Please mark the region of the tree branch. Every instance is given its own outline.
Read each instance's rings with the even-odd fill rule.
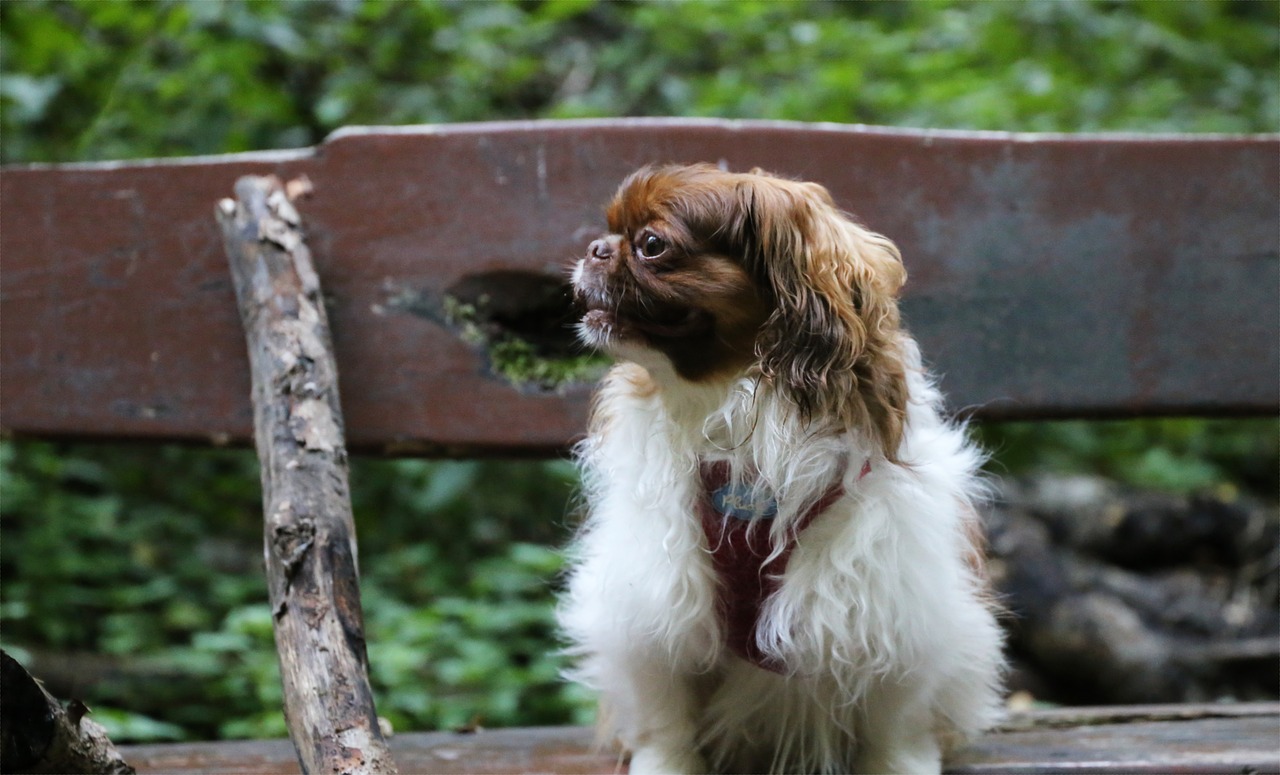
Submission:
[[[302,235],[300,219],[278,178],[242,177],[235,185],[237,200],[223,199],[216,210],[233,276],[251,364],[256,443],[262,471],[267,575],[284,693],[286,718],[303,772],[388,773],[396,771],[379,728],[367,674],[367,654],[359,596],[356,541],[349,496],[347,458],[331,340],[319,282]]]
[[[102,726],[84,716],[89,710],[81,701],[73,700],[65,707],[51,695],[8,653],[0,650],[0,771],[8,773],[101,773],[105,775],[133,775],[135,769],[127,764],[108,738]]]

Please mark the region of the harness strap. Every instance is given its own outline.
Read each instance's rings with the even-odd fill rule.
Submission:
[[[800,533],[845,493],[843,485],[839,480],[799,518],[776,557],[768,559],[772,551],[768,519],[773,513],[767,506],[760,509],[758,518],[750,519],[726,506],[723,494],[730,482],[730,466],[726,461],[702,462],[700,469],[702,488],[697,507],[719,585],[718,605],[727,644],[735,654],[764,669],[780,673],[786,668],[761,653],[755,636],[765,600],[776,592]],[[864,478],[871,470],[869,459],[863,465],[858,478]]]

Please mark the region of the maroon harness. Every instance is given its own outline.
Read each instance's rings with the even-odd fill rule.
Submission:
[[[844,494],[843,484],[838,481],[797,520],[786,542],[776,556],[769,560],[772,550],[768,519],[773,513],[765,512],[762,518],[750,519],[725,504],[724,494],[730,487],[730,467],[726,461],[701,464],[702,491],[697,507],[720,588],[719,607],[727,644],[735,654],[762,668],[781,673],[786,667],[768,658],[759,649],[756,632],[765,600],[777,590],[798,536],[816,518]],[[870,461],[861,468],[859,480],[870,472]]]

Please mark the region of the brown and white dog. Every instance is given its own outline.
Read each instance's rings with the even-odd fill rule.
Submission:
[[[922,367],[917,345],[900,326],[896,297],[906,275],[894,244],[843,216],[823,187],[759,173],[737,174],[701,165],[642,168],[625,180],[607,211],[609,234],[593,242],[572,273],[575,293],[583,309],[580,338],[618,358],[598,392],[588,437],[578,448],[590,513],[576,541],[560,618],[576,662],[572,676],[600,692],[602,728],[631,751],[631,772],[784,771],[938,772],[945,748],[991,725],[1000,712],[1001,637],[982,579],[974,503],[981,495],[981,454],[941,412],[941,398]]]

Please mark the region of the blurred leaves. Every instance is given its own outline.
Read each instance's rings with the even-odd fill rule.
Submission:
[[[1024,474],[1039,470],[1097,474],[1139,486],[1180,493],[1214,490],[1225,496],[1240,486],[1272,499],[1280,490],[1280,423],[1274,419],[1225,419],[1165,418],[1122,421],[1084,421],[997,423],[978,427],[979,437],[995,457],[991,467],[996,474]]]
[[[337,0],[220,3],[186,0],[135,3],[82,1],[0,3],[0,91],[4,161],[51,161],[198,154],[313,145],[342,125],[451,122],[517,118],[672,114],[1026,131],[1276,131],[1280,126],[1280,5],[1274,2],[1120,3],[794,2],[400,2]]]
[[[0,1],[0,159],[6,162],[67,161],[219,153],[312,145],[342,125],[668,114],[1022,131],[1280,131],[1280,2],[698,2],[289,0],[278,2]],[[120,740],[281,736],[285,732],[261,559],[260,493],[254,456],[246,451],[2,442],[0,446],[0,629],[5,647],[37,660],[42,653],[101,656],[111,668],[70,682]],[[471,725],[585,723],[592,715],[586,691],[560,682],[550,603],[565,541],[576,477],[567,463],[357,461],[351,470],[372,674],[380,712],[401,730]],[[1179,491],[1244,487],[1275,497],[1279,432],[1275,421],[1160,420],[1135,422],[1009,424],[978,429],[996,452],[995,471],[1086,470]]]
[[[14,653],[91,654],[109,658],[87,688],[98,718],[120,739],[173,739],[179,733],[197,738],[282,736],[285,732],[270,613],[261,566],[260,494],[255,456],[249,451],[0,442],[0,611],[6,648],[18,643]],[[374,688],[380,711],[398,729],[445,728],[470,724],[562,723],[586,712],[581,693],[559,682],[551,598],[562,560],[554,547],[565,542],[575,477],[569,464],[355,459],[351,471],[362,558],[362,588]]]
[[[380,569],[366,575],[363,593],[369,613],[370,632],[380,632],[379,640],[369,645],[374,684],[389,689],[378,710],[399,729],[421,727],[424,718],[443,728],[463,727],[478,721],[486,725],[563,723],[573,703],[558,676],[564,665],[554,649],[554,618],[548,602],[549,584],[560,568],[560,555],[545,546],[516,542],[472,567],[464,584],[447,584],[418,599],[404,595],[403,571],[413,575],[438,562],[419,551],[410,551],[411,562],[386,574]],[[433,691],[393,691],[392,687],[433,686]]]

